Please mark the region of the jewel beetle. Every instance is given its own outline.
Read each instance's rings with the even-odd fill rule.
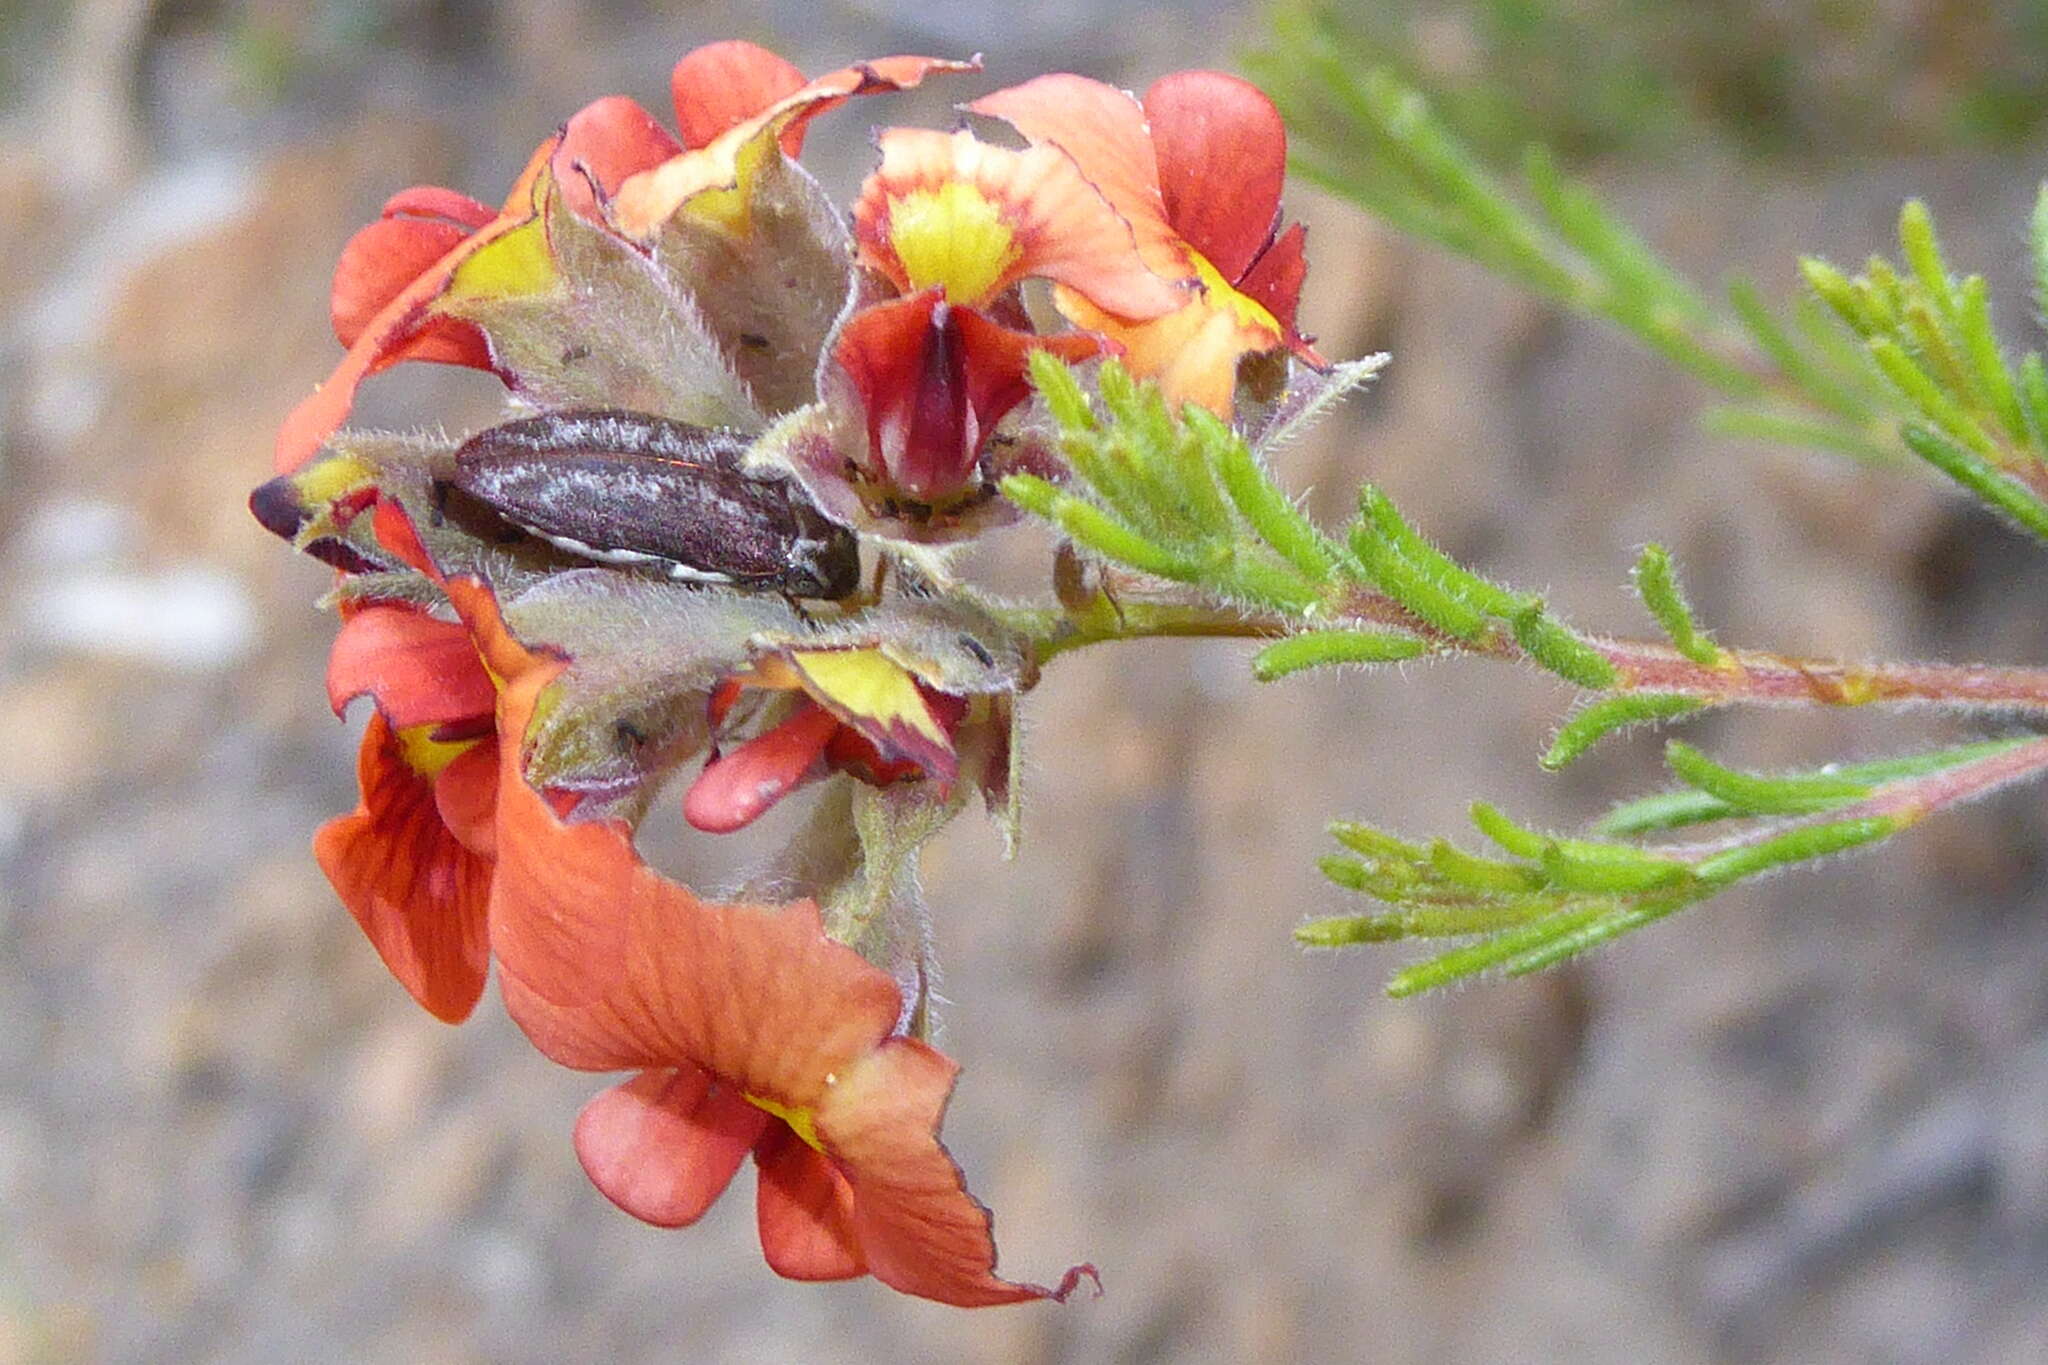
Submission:
[[[455,451],[453,472],[443,480],[510,523],[580,557],[603,563],[654,566],[675,579],[780,592],[796,597],[844,598],[860,583],[858,541],[851,532],[826,518],[789,482],[750,475],[740,465],[748,438],[728,429],[709,428],[625,410],[590,409],[552,412],[488,428],[470,437]]]

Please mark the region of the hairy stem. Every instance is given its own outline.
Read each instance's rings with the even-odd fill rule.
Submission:
[[[1583,642],[1614,666],[1617,677],[1604,694],[1650,693],[1697,698],[1706,705],[1761,704],[1840,706],[1919,703],[1978,709],[2048,713],[2048,669],[2038,667],[1910,662],[1864,664],[1728,648],[1714,665],[1699,664],[1662,642],[1586,636]],[[1092,644],[1153,636],[1271,638],[1291,633],[1290,623],[1277,615],[1200,602],[1121,601],[1101,597],[1077,613],[1054,607],[1010,608],[1000,613],[1008,625],[1035,640],[1041,661]],[[1427,624],[1386,596],[1361,589],[1349,592],[1324,623],[1399,627],[1429,640],[1432,652],[1524,661],[1528,655],[1506,627],[1491,629],[1474,639],[1461,639]]]

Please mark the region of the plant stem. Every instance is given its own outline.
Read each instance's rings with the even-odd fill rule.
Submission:
[[[2048,714],[2048,669],[2038,667],[1910,662],[1862,664],[1728,648],[1715,665],[1698,664],[1665,643],[1588,635],[1583,642],[1615,666],[1617,678],[1604,694],[1652,693],[1696,698],[1708,705],[1743,704],[1813,705],[1836,707],[1881,704],[1924,704]],[[1006,624],[1035,641],[1040,661],[1096,643],[1157,636],[1275,638],[1302,628],[1278,615],[1199,602],[1119,601],[1102,597],[1078,613],[1055,607],[1005,608],[998,613]],[[1525,661],[1528,655],[1504,626],[1467,641],[1430,626],[1386,596],[1359,588],[1317,624],[1355,624],[1396,627],[1428,639],[1433,652]]]

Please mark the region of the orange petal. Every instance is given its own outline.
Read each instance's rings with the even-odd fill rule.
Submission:
[[[470,230],[484,226],[496,216],[496,212],[486,205],[464,194],[438,186],[415,186],[398,192],[390,197],[381,208],[380,216],[387,219],[402,216],[429,219],[444,219]]]
[[[1284,340],[1273,320],[1253,321],[1234,304],[1243,297],[1219,281],[1212,291],[1196,299],[1177,312],[1149,322],[1129,324],[1104,313],[1071,291],[1056,291],[1057,307],[1079,327],[1104,332],[1124,348],[1124,364],[1139,378],[1156,380],[1171,408],[1194,402],[1227,419],[1233,411],[1238,360],[1246,353],[1271,350]]]
[[[274,467],[279,473],[291,473],[308,460],[343,421],[351,409],[356,390],[367,376],[409,357],[405,348],[434,318],[428,307],[465,259],[533,218],[530,189],[534,177],[544,168],[559,139],[551,138],[537,150],[508,200],[516,206],[464,239],[397,293],[366,322],[348,352],[323,385],[296,406],[282,424],[275,444]]]
[[[848,1175],[854,1194],[853,1227],[874,1277],[900,1291],[963,1307],[987,1306],[1047,1297],[1063,1298],[1092,1267],[1070,1269],[1057,1289],[1007,1281],[994,1276],[995,1253],[990,1214],[967,1193],[961,1171],[935,1137],[958,1070],[950,1059],[920,1041],[894,1037],[843,1074],[816,1112],[819,1141]]]
[[[500,823],[501,855],[493,922],[505,907],[508,884],[529,900],[538,881],[552,882],[547,902],[564,893],[621,909],[631,925],[624,970],[601,996],[575,1008],[553,1003],[508,963],[502,981],[508,1011],[542,1053],[567,1066],[592,1070],[702,1067],[720,1083],[810,1131],[852,1193],[851,1223],[863,1259],[879,1278],[899,1289],[956,1304],[1002,1303],[1043,1296],[1047,1290],[997,1280],[987,1213],[970,1198],[936,1131],[957,1068],[923,1043],[890,1036],[902,1009],[901,991],[888,975],[824,934],[815,904],[803,901],[777,909],[706,902],[640,864],[620,823],[562,824],[524,784],[507,787],[500,804],[516,816]],[[777,1207],[769,1230],[789,1264],[821,1268],[819,1203],[807,1198],[786,1201],[810,1209],[811,1236],[797,1244]],[[607,1190],[661,1177],[610,1172]],[[648,1146],[641,1160],[661,1160],[659,1147]]]
[[[487,969],[486,912],[492,872],[490,863],[464,847],[440,820],[432,783],[407,765],[396,735],[380,713],[371,715],[357,766],[362,800],[356,812],[323,825],[313,842],[316,860],[391,972],[422,1007],[451,1024],[467,1017],[482,992]]]
[[[1240,78],[1215,71],[1194,70],[1165,76],[1146,92],[1144,103],[1166,216],[1175,232],[1208,259],[1227,280],[1238,281],[1274,235],[1285,175],[1286,135],[1278,110],[1261,90]]]
[[[729,40],[701,46],[682,57],[671,72],[671,89],[683,147],[693,149],[705,146],[727,130],[751,118],[805,86],[801,70],[769,50],[747,41]],[[796,146],[785,140],[785,152],[794,157],[800,148],[801,125],[794,130]]]
[[[729,1185],[742,1160],[768,1126],[768,1116],[696,1067],[646,1072],[591,1099],[575,1123],[574,1144],[581,1164],[597,1189],[626,1213],[658,1227],[680,1227],[693,1223],[705,1213]]]
[[[495,858],[495,812],[499,765],[495,736],[460,753],[442,771],[433,784],[436,807],[442,821],[458,841],[473,852],[486,859]]]
[[[861,63],[830,73],[792,91],[750,116],[729,125],[708,141],[626,181],[612,206],[614,220],[624,232],[637,237],[651,236],[683,205],[710,191],[737,191],[744,198],[761,137],[773,134],[787,144],[810,120],[851,96],[910,88],[934,72],[976,70],[976,63],[903,55]],[[720,204],[715,218],[743,221],[732,205]]]
[[[327,681],[330,702],[338,716],[353,698],[371,694],[380,712],[397,729],[491,715],[497,692],[478,660],[468,629],[455,622],[439,620],[411,606],[371,603],[348,615],[330,650]]]
[[[880,134],[881,166],[865,183],[853,216],[862,259],[907,291],[943,284],[952,303],[982,305],[1023,277],[1042,276],[1070,286],[1123,317],[1152,318],[1169,311],[1186,299],[1184,291],[1148,267],[1133,237],[1133,227],[1061,151],[1039,146],[1020,151],[980,142],[969,133],[900,128]]]
[[[1130,225],[1143,259],[1156,271],[1176,280],[1187,275],[1179,238],[1168,221],[1160,187],[1158,166],[1142,108],[1129,93],[1104,83],[1068,73],[1052,73],[983,97],[965,106],[969,111],[1002,119],[1021,132],[1030,143],[1056,146],[1074,160],[1082,174]]]
[[[841,728],[838,719],[820,707],[807,704],[779,724],[710,762],[686,793],[683,809],[687,823],[706,833],[729,833],[745,827],[805,782],[824,773],[820,759],[828,741]]]
[[[787,1278],[803,1281],[846,1280],[866,1273],[867,1267],[853,1227],[854,1194],[852,1188],[827,1156],[806,1144],[785,1125],[775,1125],[755,1150],[758,1171],[757,1224],[764,1255],[771,1269]]]
[[[501,965],[508,994],[516,978],[550,1003],[569,1005],[588,1003],[614,984],[625,969],[630,905],[621,897],[614,845],[631,840],[622,822],[563,825],[552,806],[524,779],[521,744],[541,694],[559,667],[538,669],[512,683],[501,693],[499,717],[499,769],[495,840],[499,875],[494,878],[490,907],[491,948]],[[609,1069],[670,1064],[672,1058],[622,1063]]]

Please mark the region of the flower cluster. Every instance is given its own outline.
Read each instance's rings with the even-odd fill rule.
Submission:
[[[394,976],[431,1014],[454,1023],[473,1011],[495,959],[507,1010],[542,1054],[569,1068],[636,1073],[590,1102],[574,1129],[591,1180],[627,1213],[664,1226],[693,1222],[754,1154],[761,1244],[774,1270],[801,1280],[871,1275],[900,1291],[967,1306],[1066,1295],[1086,1266],[1049,1288],[998,1278],[989,1220],[937,1138],[957,1066],[932,1046],[926,937],[911,870],[919,844],[975,796],[1012,827],[1015,702],[1037,677],[1033,638],[950,574],[945,550],[1002,521],[1005,473],[1063,474],[1057,440],[1026,375],[1034,349],[1077,363],[1108,356],[1222,417],[1274,402],[1321,362],[1293,326],[1304,234],[1278,230],[1284,138],[1270,102],[1232,76],[1181,72],[1135,98],[1076,76],[1047,76],[967,105],[1022,134],[1023,147],[913,128],[879,134],[880,164],[843,215],[797,162],[808,121],[845,102],[978,64],[898,55],[810,79],[760,47],[724,42],[687,54],[673,71],[676,131],[621,97],[590,104],[539,146],[498,210],[439,187],[404,190],[342,252],[331,306],[346,357],[280,430],[273,477],[250,500],[260,522],[336,569],[329,700],[371,699],[355,810],[319,831],[318,861]],[[687,823],[711,834],[743,828],[805,783],[828,783],[787,855],[730,902],[706,898],[643,863],[633,837],[664,785],[681,774]],[[382,369],[413,360],[470,366],[502,379],[517,421],[459,440],[345,428],[359,384]]]

